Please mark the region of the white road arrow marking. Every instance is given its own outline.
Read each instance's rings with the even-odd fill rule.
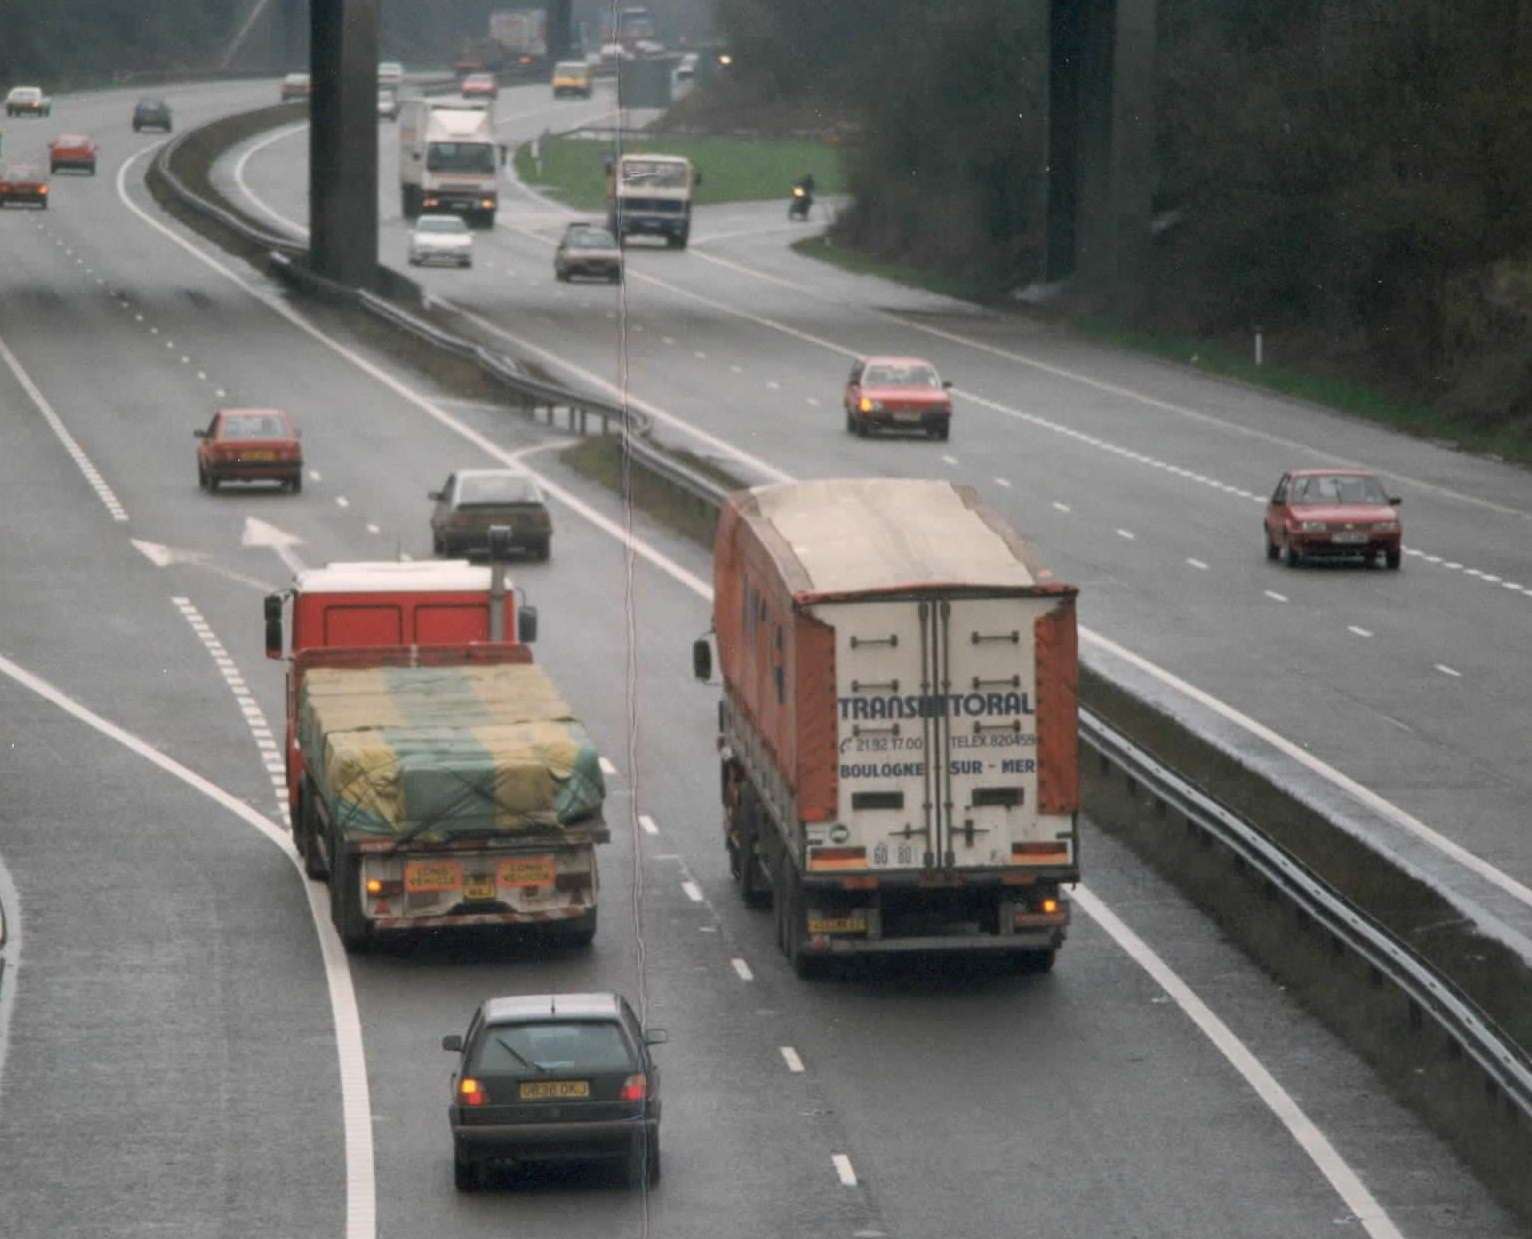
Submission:
[[[302,539],[257,518],[247,517],[241,539],[241,545],[247,547],[262,547],[272,550],[293,573],[302,572],[306,566],[293,548],[302,544]]]
[[[158,567],[164,568],[179,565],[193,566],[265,593],[275,592],[279,587],[269,582],[243,574],[210,561],[208,553],[172,547],[143,539],[131,539],[131,545]]]

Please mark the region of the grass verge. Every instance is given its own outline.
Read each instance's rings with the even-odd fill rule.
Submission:
[[[821,194],[844,192],[839,148],[809,139],[762,139],[738,137],[678,135],[648,138],[629,138],[623,142],[624,153],[652,152],[685,156],[704,174],[694,200],[699,205],[788,197],[792,182],[811,171]],[[517,175],[526,183],[553,195],[577,210],[600,211],[605,209],[604,157],[613,151],[612,142],[588,138],[554,137],[540,142],[540,166],[532,160],[530,143],[521,144],[515,155]]]
[[[1381,424],[1400,432],[1444,442],[1460,449],[1522,464],[1532,464],[1532,433],[1516,425],[1487,425],[1422,404],[1400,399],[1354,378],[1288,364],[1255,365],[1252,357],[1219,341],[1131,328],[1097,316],[1074,316],[1060,321],[1083,336],[1127,350],[1143,353]],[[872,256],[834,244],[828,237],[819,236],[797,241],[792,247],[796,252],[854,273],[878,276],[907,286],[991,306],[999,305],[993,291],[945,274]],[[1268,350],[1280,342],[1269,340]]]

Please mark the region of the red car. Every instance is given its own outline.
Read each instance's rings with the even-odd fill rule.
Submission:
[[[39,169],[27,165],[14,164],[0,167],[0,208],[13,202],[30,203],[47,210],[49,189],[46,175]]]
[[[299,431],[289,416],[281,410],[258,408],[219,409],[207,428],[192,432],[200,440],[197,450],[198,483],[201,488],[214,492],[223,481],[275,481],[296,493],[301,491],[303,462]]]
[[[1268,505],[1264,522],[1264,538],[1267,557],[1274,560],[1285,555],[1288,566],[1296,566],[1306,557],[1360,556],[1369,563],[1380,555],[1390,570],[1400,568],[1402,528],[1397,510],[1401,499],[1389,496],[1375,474],[1357,469],[1318,468],[1289,471],[1282,476]]]
[[[941,441],[949,437],[952,408],[950,393],[951,383],[942,381],[934,367],[922,358],[890,357],[863,357],[854,364],[847,382],[843,399],[847,432],[866,437],[873,429],[899,430],[925,434]]]
[[[485,72],[467,74],[462,81],[460,92],[465,99],[479,97],[493,99],[498,99],[498,82],[492,74]]]
[[[82,169],[95,176],[99,146],[91,137],[81,134],[61,134],[49,144],[49,160],[50,172],[56,173],[60,168],[71,168]]]

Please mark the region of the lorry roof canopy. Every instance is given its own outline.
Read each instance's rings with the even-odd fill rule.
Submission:
[[[297,573],[294,584],[300,593],[319,592],[333,593],[487,591],[490,587],[490,568],[486,565],[474,565],[465,560],[377,562],[339,562]]]
[[[910,588],[948,586],[1026,590],[1039,587],[1050,592],[1061,588],[1037,560],[1035,552],[999,515],[983,505],[974,489],[937,479],[831,479],[757,487],[735,498],[742,517],[756,527],[762,542],[776,559],[787,585],[800,600],[867,592],[896,593]]]

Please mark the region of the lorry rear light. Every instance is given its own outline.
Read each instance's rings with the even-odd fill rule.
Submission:
[[[1012,843],[1012,859],[1032,864],[1047,863],[1067,863],[1069,855],[1067,843],[1060,841],[1048,841],[1044,842],[1032,842]]]
[[[625,1080],[619,1093],[619,1100],[631,1102],[645,1100],[647,1093],[647,1076],[641,1072],[630,1076]]]
[[[396,896],[403,893],[403,883],[401,879],[390,879],[368,878],[365,885],[367,895],[375,897],[383,897]]]
[[[459,1082],[458,1093],[460,1103],[466,1106],[481,1106],[485,1104],[486,1098],[482,1083],[471,1077],[465,1077]]]
[[[480,200],[480,208],[489,209],[495,207],[495,200],[492,198],[484,198]]]
[[[866,847],[834,846],[823,846],[809,849],[808,869],[862,868],[866,866]]]

